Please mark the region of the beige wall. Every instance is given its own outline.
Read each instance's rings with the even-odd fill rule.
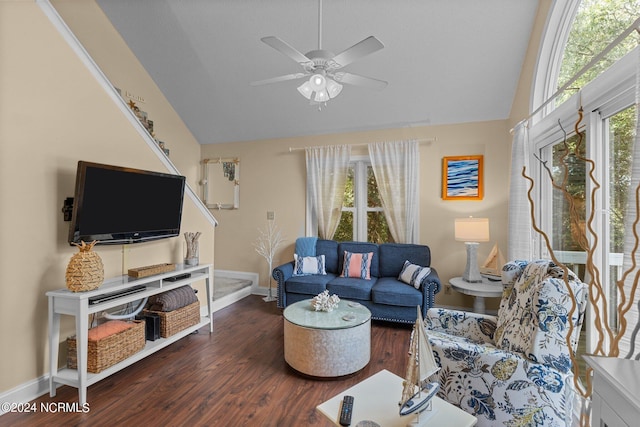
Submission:
[[[128,100],[127,93],[131,94],[137,106],[148,114],[149,119],[154,120],[154,132],[157,139],[164,142],[171,152],[170,159],[183,175],[187,176],[189,185],[193,188],[197,188],[200,172],[199,165],[192,160],[200,157],[200,146],[161,92],[106,17],[94,0],[52,0],[51,2],[79,41],[114,86],[121,90],[122,95]]]
[[[537,13],[529,43],[526,56],[523,65],[517,89],[509,119],[509,125],[511,128],[524,119],[531,113],[532,84],[535,70],[537,65],[541,41],[544,31],[546,27],[547,19],[552,4],[552,0],[540,0]],[[534,109],[539,106],[535,105]]]
[[[432,263],[445,284],[451,277],[462,275],[466,260],[465,244],[454,240],[453,226],[454,218],[468,216],[489,217],[491,221],[491,243],[482,244],[479,249],[480,262],[487,258],[494,242],[506,250],[507,184],[510,155],[510,138],[506,121],[489,122],[353,133],[287,139],[207,145],[202,148],[203,158],[238,156],[241,162],[240,209],[214,211],[220,224],[216,232],[216,269],[258,272],[263,286],[267,286],[267,265],[252,247],[260,228],[265,228],[267,211],[274,211],[277,225],[282,229],[287,241],[274,262],[274,266],[292,259],[295,239],[305,234],[305,195],[306,175],[304,150],[289,152],[289,147],[299,147],[336,144],[355,144],[416,138],[437,138],[435,142],[420,143],[420,243],[430,245],[432,252]],[[443,156],[483,154],[485,169],[485,198],[481,201],[445,201],[441,199],[441,165]],[[446,295],[443,291],[436,297],[439,304],[471,306],[473,301],[457,293]],[[366,147],[355,147],[353,152],[366,155]]]
[[[65,287],[64,274],[67,262],[75,250],[66,243],[68,224],[63,221],[61,209],[64,198],[73,195],[76,163],[79,159],[161,171],[166,169],[52,25],[34,1],[0,1],[0,194],[2,207],[0,211],[0,335],[2,342],[0,376],[0,394],[35,380],[48,372],[47,313],[46,291]],[[124,263],[121,247],[98,247],[97,251],[104,261],[106,277],[118,275],[127,268],[165,262],[179,262],[182,257],[182,238],[129,246]],[[213,263],[213,229],[190,200],[186,199],[182,230],[203,230],[201,260]],[[200,149],[183,127],[175,126],[176,138],[186,146],[171,146],[175,160],[197,171]],[[154,95],[147,104],[158,116],[158,124],[175,113]],[[130,67],[131,80],[121,82],[135,87],[141,71]],[[62,340],[73,333],[70,319],[64,318]],[[197,172],[192,172],[193,183]]]

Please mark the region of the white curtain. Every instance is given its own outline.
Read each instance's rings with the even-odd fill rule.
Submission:
[[[522,175],[522,169],[526,166],[529,177],[532,171],[528,159],[528,138],[528,122],[524,121],[515,126],[512,147],[511,169],[510,176],[509,206],[508,243],[508,261],[517,260],[531,260],[533,256],[533,246],[532,237],[533,233],[530,206],[527,196],[528,183]]]
[[[318,237],[325,239],[332,239],[340,220],[345,187],[351,152],[351,147],[346,145],[338,146],[314,147],[306,148],[307,190],[310,205],[318,222]]]
[[[418,189],[419,181],[418,170],[419,157],[417,140],[368,144],[368,150],[387,222],[392,236],[397,243],[416,243],[418,239],[418,208],[419,204]]]

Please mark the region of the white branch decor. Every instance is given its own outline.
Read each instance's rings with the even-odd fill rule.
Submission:
[[[257,253],[263,257],[264,257],[268,264],[269,272],[269,287],[268,296],[264,298],[264,301],[269,302],[277,299],[272,294],[272,277],[271,279],[272,266],[275,254],[278,248],[285,240],[283,237],[281,232],[275,224],[275,220],[269,220],[265,230],[258,229],[259,232],[259,236],[254,244]]]
[[[338,295],[334,294],[330,296],[327,289],[313,298],[311,303],[315,310],[316,311],[320,311],[331,312],[334,308],[338,306],[340,299]]]

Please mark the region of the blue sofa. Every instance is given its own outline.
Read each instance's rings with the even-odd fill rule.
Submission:
[[[340,298],[357,301],[367,307],[372,312],[372,319],[403,323],[414,323],[416,318],[416,306],[421,306],[422,316],[434,304],[435,296],[441,289],[441,283],[436,270],[430,266],[431,260],[430,249],[427,245],[383,243],[379,244],[363,242],[340,242],[318,239],[315,246],[315,256],[324,255],[326,274],[294,275],[294,261],[276,267],[271,274],[277,282],[278,308],[284,308],[290,304],[313,297],[326,290],[331,294],[337,294]],[[370,269],[370,280],[350,277],[339,277],[343,269],[345,251],[353,253],[373,253]],[[431,267],[431,271],[421,282],[418,289],[399,280],[398,277],[403,268],[405,261],[425,267]]]

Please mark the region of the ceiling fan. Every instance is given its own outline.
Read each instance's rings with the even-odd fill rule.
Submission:
[[[329,100],[336,97],[342,91],[342,83],[380,90],[386,87],[388,83],[382,80],[346,72],[340,70],[345,66],[363,57],[382,49],[384,45],[373,35],[366,38],[336,55],[330,51],[323,49],[321,44],[322,36],[322,0],[319,0],[318,13],[318,49],[303,54],[280,38],[273,36],[263,37],[261,41],[282,53],[296,62],[302,67],[303,71],[249,83],[253,86],[257,86],[310,77],[298,87],[298,91],[313,104],[325,104]]]

